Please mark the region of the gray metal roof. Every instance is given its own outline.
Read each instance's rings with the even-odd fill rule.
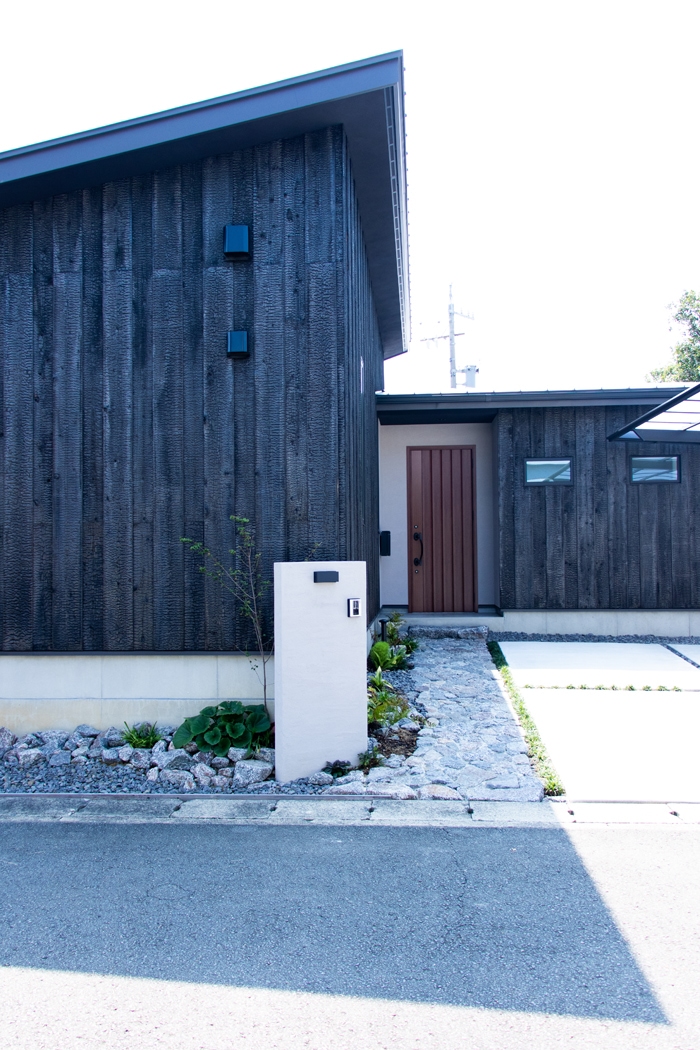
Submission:
[[[623,428],[610,435],[608,440],[638,440],[668,442],[700,443],[700,382],[690,387],[686,387],[654,409],[642,415]]]
[[[408,344],[409,307],[404,112],[403,53],[398,51],[306,75],[10,151],[0,154],[0,207],[7,206],[258,144],[342,124],[347,135],[380,330],[386,358],[404,352]]]
[[[642,405],[657,406],[671,394],[676,395],[685,387],[644,388],[637,388],[586,390],[489,392],[397,395],[378,394],[376,398],[378,416],[382,425],[395,425],[416,423],[491,422],[499,409],[515,408],[580,407]]]

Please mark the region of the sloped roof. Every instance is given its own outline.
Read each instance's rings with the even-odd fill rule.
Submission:
[[[381,336],[386,358],[404,352],[408,345],[409,314],[403,66],[403,53],[398,51],[306,75],[45,142],[0,153],[0,208],[7,206],[258,144],[280,138],[287,138],[337,124],[344,125],[348,141]]]
[[[685,389],[609,436],[608,440],[638,440],[668,442],[700,443],[700,382]]]

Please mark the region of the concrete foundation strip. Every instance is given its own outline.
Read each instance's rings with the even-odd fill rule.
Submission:
[[[331,798],[319,796],[211,797],[180,795],[35,795],[25,794],[0,795],[0,822],[119,823],[153,823],[174,825],[192,823],[270,826],[311,824],[332,826],[345,825],[479,828],[488,826],[561,827],[573,824],[659,824],[683,826],[700,824],[700,803],[668,802],[627,803],[623,802],[545,801],[541,803],[430,801],[407,801],[365,796],[361,798]]]

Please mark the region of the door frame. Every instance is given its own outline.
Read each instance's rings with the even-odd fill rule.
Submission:
[[[413,573],[413,560],[411,512],[411,452],[418,451],[471,450],[471,473],[472,495],[471,505],[472,547],[472,569],[473,589],[472,598],[473,612],[478,614],[478,590],[477,519],[476,504],[477,500],[476,477],[476,444],[455,444],[441,445],[414,445],[406,446],[407,546],[408,602],[408,609],[409,613],[414,611],[412,607]]]

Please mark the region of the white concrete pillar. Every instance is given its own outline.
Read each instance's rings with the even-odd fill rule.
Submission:
[[[285,782],[317,772],[329,761],[340,760],[355,763],[359,754],[366,749],[367,731],[366,644],[366,562],[329,562],[275,563],[274,570],[275,645],[275,745],[276,779]],[[362,615],[352,617],[347,614],[350,599],[360,599]],[[337,582],[314,582],[318,574],[337,574]]]

